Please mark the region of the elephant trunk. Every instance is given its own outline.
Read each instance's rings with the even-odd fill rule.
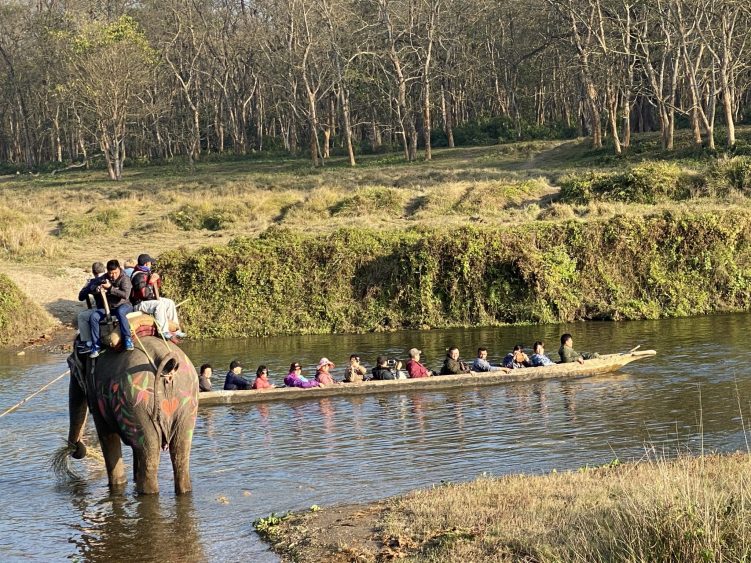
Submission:
[[[88,412],[88,408],[85,391],[81,387],[76,377],[71,373],[69,388],[69,425],[68,442],[71,447],[75,447],[75,451],[71,455],[76,459],[81,459],[86,456],[87,450],[81,439],[83,434]]]

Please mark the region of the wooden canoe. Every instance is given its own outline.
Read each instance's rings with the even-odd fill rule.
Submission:
[[[441,376],[427,378],[383,381],[370,381],[359,383],[344,383],[330,386],[305,389],[284,387],[264,390],[216,391],[199,393],[199,406],[306,399],[312,399],[335,396],[347,396],[400,391],[429,390],[496,385],[509,382],[523,382],[550,379],[569,379],[578,378],[615,371],[630,363],[640,359],[656,355],[656,351],[648,350],[618,354],[604,355],[597,359],[587,360],[582,364],[577,363],[557,364],[550,366],[515,369],[508,372],[502,371]]]

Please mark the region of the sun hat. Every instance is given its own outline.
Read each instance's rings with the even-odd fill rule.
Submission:
[[[321,358],[317,367],[319,369],[323,367],[328,365],[335,368],[335,364],[329,360],[327,360],[329,359],[324,357],[322,358]]]

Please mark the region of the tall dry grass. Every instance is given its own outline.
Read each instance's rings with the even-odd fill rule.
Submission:
[[[24,259],[31,258],[52,258],[58,253],[59,243],[37,222],[32,217],[13,210],[0,208],[0,254],[4,254],[9,257]]]
[[[170,165],[127,169],[124,180],[115,184],[104,179],[101,171],[77,171],[60,175],[13,178],[0,183],[0,252],[10,259],[68,262],[91,256],[130,255],[148,239],[149,252],[157,253],[183,246],[193,247],[227,241],[237,236],[256,236],[273,226],[308,232],[329,232],[344,226],[365,226],[375,229],[404,229],[423,226],[452,228],[477,221],[493,225],[545,221],[604,219],[617,214],[640,214],[659,212],[686,204],[702,210],[708,207],[747,207],[749,164],[741,158],[720,162],[709,172],[717,185],[700,190],[701,197],[680,203],[669,201],[654,206],[600,201],[586,205],[550,204],[555,182],[566,175],[592,169],[607,171],[622,165],[593,154],[583,143],[536,142],[490,147],[437,149],[431,162],[402,163],[400,155],[362,157],[354,170],[344,165],[343,159],[332,159],[324,168],[312,169],[304,159],[274,159],[225,162],[199,162],[193,171]],[[695,174],[696,163],[677,161],[666,166],[677,173]]]
[[[751,458],[747,455],[680,457],[676,459],[654,458],[635,464],[538,476],[517,475],[499,478],[482,478],[470,483],[437,487],[394,500],[383,524],[383,533],[405,548],[406,561],[682,561],[747,561],[751,555]]]

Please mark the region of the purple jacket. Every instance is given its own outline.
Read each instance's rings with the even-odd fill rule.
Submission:
[[[292,372],[287,375],[284,379],[284,384],[288,387],[294,387],[307,388],[318,387],[319,383],[314,380],[307,380],[296,374],[297,373]]]

